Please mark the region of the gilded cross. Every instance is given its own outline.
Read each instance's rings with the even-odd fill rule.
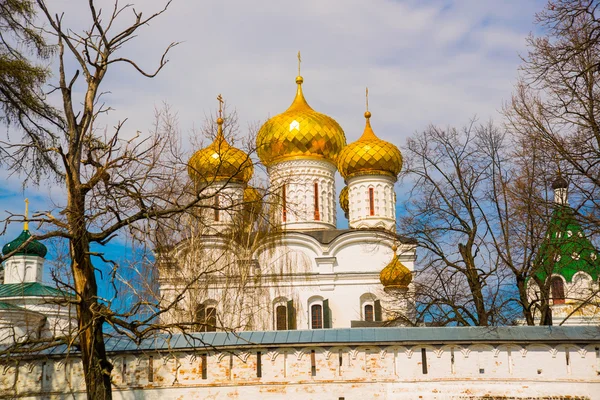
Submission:
[[[366,87],[366,109],[367,113],[369,110],[369,106],[368,95],[369,95],[368,91],[368,87]]]
[[[219,111],[218,109],[219,114],[219,118],[222,118],[222,108],[224,101],[221,94],[220,93],[217,97],[217,99],[219,103]]]
[[[298,73],[299,77],[301,75],[300,70],[301,72],[301,54],[299,50],[298,52],[298,56],[297,54],[298,62]]]
[[[25,203],[25,215],[24,230],[28,230],[28,217],[29,201],[27,197],[24,201]]]

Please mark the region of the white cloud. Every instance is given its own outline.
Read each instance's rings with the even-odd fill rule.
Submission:
[[[116,110],[100,122],[110,128],[119,120],[127,118],[126,132],[147,131],[151,125],[154,107],[166,100],[178,113],[183,133],[187,134],[194,125],[201,125],[204,116],[217,108],[216,95],[222,93],[230,105],[237,109],[243,130],[251,121],[260,121],[285,110],[295,96],[296,52],[302,50],[305,96],[314,108],[335,118],[345,130],[349,142],[356,140],[364,128],[364,87],[369,85],[373,127],[379,136],[400,145],[414,132],[424,129],[428,123],[462,125],[476,114],[482,119],[499,118],[497,111],[510,95],[519,62],[518,53],[524,51],[524,38],[533,28],[533,14],[542,8],[543,2],[465,0],[461,1],[313,0],[300,2],[287,0],[223,0],[219,1],[175,1],[165,15],[140,30],[138,37],[123,48],[122,55],[130,55],[145,68],[151,69],[156,66],[162,50],[172,41],[183,41],[170,53],[168,66],[154,79],[143,78],[127,65],[118,65],[108,74],[103,91],[109,91],[104,100]],[[65,23],[81,29],[89,18],[85,2],[51,1],[52,12],[65,11]],[[160,8],[164,1],[145,0],[136,7],[147,15]],[[7,203],[0,198],[0,209],[20,210],[20,204]],[[112,1],[98,1],[108,13]],[[16,180],[12,179],[2,186],[6,191]],[[42,196],[48,190],[40,189]]]

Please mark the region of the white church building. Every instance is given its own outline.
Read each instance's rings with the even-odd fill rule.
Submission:
[[[250,186],[255,168],[249,154],[231,145],[225,134],[226,117],[219,113],[216,138],[209,146],[199,150],[190,158],[188,172],[204,202],[201,210],[174,234],[176,242],[157,251],[160,299],[170,311],[161,316],[161,323],[184,326],[195,332],[157,335],[139,344],[118,337],[107,340],[107,350],[113,364],[112,379],[115,399],[330,399],[341,400],[386,399],[478,399],[509,398],[596,399],[600,390],[600,327],[588,319],[585,325],[564,327],[435,328],[414,326],[413,276],[417,251],[415,241],[396,232],[396,181],[402,167],[402,155],[396,146],[377,137],[371,125],[371,113],[366,110],[364,132],[348,145],[345,132],[333,118],[313,110],[304,97],[302,76],[296,78],[296,94],[289,109],[269,119],[261,128],[256,139],[257,154],[269,177],[267,191]],[[6,245],[3,253],[13,255],[4,262],[5,280],[0,287],[0,328],[20,325],[14,309],[36,316],[35,326],[67,326],[71,318],[59,302],[46,310],[57,290],[41,285],[41,270],[46,251],[42,244],[31,240],[25,250],[13,251],[30,236],[27,227],[18,239]],[[72,349],[60,348],[1,364],[0,396],[26,399],[85,398],[82,363]],[[336,213],[338,203],[348,218],[348,229],[339,229]],[[549,273],[576,282],[568,267]],[[338,171],[345,182],[338,199],[335,182]],[[560,305],[560,293],[555,290],[554,307]],[[591,260],[592,249],[580,255]]]

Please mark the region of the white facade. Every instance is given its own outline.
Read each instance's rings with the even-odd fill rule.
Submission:
[[[375,321],[375,305],[381,308],[380,320],[387,319],[386,310],[397,298],[385,292],[379,278],[380,271],[389,263],[393,255],[392,247],[398,238],[389,232],[372,230],[326,230],[322,231],[302,231],[286,232],[281,238],[268,241],[248,255],[238,249],[232,251],[230,244],[215,238],[202,238],[203,243],[202,256],[183,261],[184,267],[161,271],[161,294],[170,302],[180,293],[185,293],[185,298],[179,308],[164,316],[163,322],[169,323],[194,318],[194,311],[197,306],[203,304],[215,305],[220,326],[233,327],[237,330],[277,330],[276,310],[278,306],[286,306],[286,327],[296,329],[313,329],[312,316],[312,305],[321,306],[322,328],[350,328],[354,321]],[[397,254],[404,265],[410,270],[414,269],[415,253],[414,245],[407,243],[398,248]],[[182,288],[190,278],[207,272],[221,276],[208,281],[202,279],[186,294]],[[178,251],[187,254],[187,244],[183,243]],[[295,321],[290,325],[290,313],[295,313]]]

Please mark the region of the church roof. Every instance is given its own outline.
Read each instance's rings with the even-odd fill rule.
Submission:
[[[357,232],[373,232],[374,235],[379,234],[391,235],[389,231],[381,229],[323,229],[319,230],[293,231],[290,230],[285,231],[289,233],[298,233],[307,235],[315,239],[322,244],[329,244],[342,235]],[[395,236],[401,243],[408,244],[416,244],[416,239],[397,234]]]
[[[306,330],[268,331],[220,332],[157,335],[142,341],[138,344],[126,337],[113,336],[105,342],[107,352],[164,351],[195,349],[290,346],[303,345],[317,345],[321,346],[381,344],[412,344],[475,343],[518,343],[523,342],[536,343],[580,343],[585,342],[600,343],[600,326],[501,326],[492,328],[488,327],[397,327],[328,329]],[[39,353],[60,356],[68,352],[73,353],[74,349],[64,345],[45,350]]]
[[[61,297],[68,296],[68,293],[58,289],[35,282],[28,282],[26,283],[4,284],[0,285],[0,298],[25,296],[30,297]]]
[[[537,276],[544,281],[548,275],[552,273],[562,275],[569,283],[577,272],[582,271],[590,275],[593,280],[597,280],[600,272],[600,262],[597,249],[585,235],[573,209],[567,205],[556,205],[549,223],[546,237],[540,247],[535,263],[538,267]]]

